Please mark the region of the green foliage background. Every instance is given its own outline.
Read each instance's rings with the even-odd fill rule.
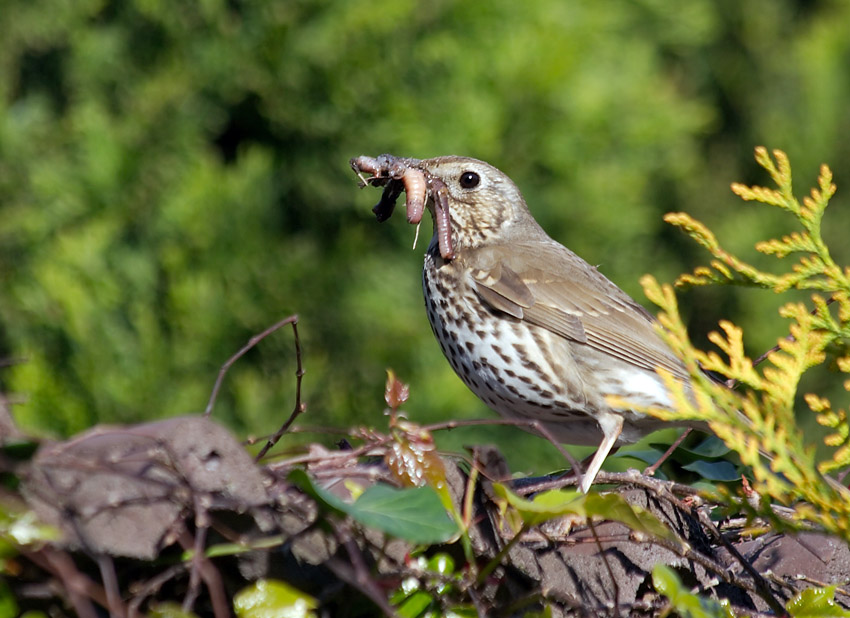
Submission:
[[[764,182],[751,158],[757,143],[787,151],[807,187],[821,162],[830,162],[840,190],[826,227],[838,261],[847,263],[850,216],[842,193],[850,184],[850,1],[723,0],[568,2],[362,0],[185,1],[5,0],[0,15],[0,349],[5,357],[26,361],[0,371],[3,388],[27,401],[14,410],[24,426],[63,435],[100,421],[134,421],[201,410],[220,364],[253,334],[292,312],[301,314],[309,424],[385,424],[379,415],[386,366],[411,383],[410,415],[419,421],[489,415],[452,373],[433,340],[422,309],[419,272],[424,241],[411,253],[413,230],[396,218],[379,228],[370,212],[378,192],[358,190],[347,159],[386,152],[419,157],[461,153],[485,159],[513,176],[544,228],[640,299],[639,276],[647,271],[667,281],[701,261],[696,247],[660,219],[669,210],[686,210],[709,225],[727,246],[745,255],[755,240],[783,233],[781,217],[739,201],[728,191],[730,181]],[[288,415],[295,397],[291,333],[282,332],[265,341],[232,369],[215,413],[243,432],[270,432]],[[693,331],[706,332],[723,315],[743,325],[754,356],[772,345],[783,330],[770,292],[709,290],[687,296]]]

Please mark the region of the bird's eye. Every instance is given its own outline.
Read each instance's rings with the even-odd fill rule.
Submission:
[[[471,171],[467,171],[461,174],[460,181],[460,185],[465,189],[471,189],[475,187],[479,184],[480,180],[480,176],[476,173]]]

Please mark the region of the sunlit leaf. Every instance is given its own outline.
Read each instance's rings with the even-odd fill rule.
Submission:
[[[452,575],[455,570],[455,564],[454,560],[450,555],[443,552],[439,552],[428,559],[427,564],[427,568],[445,577]]]
[[[42,523],[33,511],[23,509],[17,505],[12,506],[0,505],[0,536],[4,536],[12,543],[18,545],[27,545],[56,540],[60,538],[61,534],[55,527]]]
[[[417,590],[404,599],[397,607],[398,614],[404,618],[417,618],[433,603],[435,599],[429,592],[422,590]]]
[[[234,610],[237,618],[313,618],[317,614],[313,611],[319,606],[316,599],[282,581],[276,580],[260,580],[244,588],[235,595],[233,600]]]
[[[839,605],[835,600],[836,585],[821,588],[809,588],[799,593],[786,604],[786,609],[790,615],[796,618],[850,618],[850,611]]]
[[[592,493],[587,496],[585,503],[585,509],[588,516],[620,522],[624,524],[634,531],[675,542],[677,538],[675,534],[663,524],[650,512],[637,505],[631,504],[618,494],[596,494]]]
[[[669,600],[673,610],[682,618],[734,618],[731,610],[712,599],[702,597],[693,593],[683,585],[680,579],[674,570],[665,564],[658,564],[653,568],[652,575],[653,585],[658,593],[664,596]]]
[[[531,526],[538,525],[555,518],[570,514],[584,516],[584,501],[587,496],[576,490],[567,490],[559,489],[542,492],[530,500],[519,496],[500,483],[494,483],[493,488],[496,495],[501,497],[518,512],[524,523]]]
[[[576,490],[557,489],[542,492],[530,500],[521,497],[515,494],[502,484],[494,483],[493,487],[496,493],[506,499],[507,503],[518,511],[525,525],[533,526],[558,517],[573,515],[583,518],[592,517],[620,522],[637,532],[675,541],[675,535],[652,514],[639,506],[630,504],[620,494],[583,494]]]

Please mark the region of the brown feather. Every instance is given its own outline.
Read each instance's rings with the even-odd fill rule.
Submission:
[[[551,331],[576,342],[583,343],[636,366],[653,371],[658,367],[664,368],[683,380],[688,380],[687,372],[654,330],[654,321],[649,313],[595,269],[569,250],[547,238],[549,242],[513,243],[506,245],[490,245],[481,250],[466,251],[465,259],[472,269],[477,292],[493,308]],[[503,307],[511,307],[514,311],[506,311]]]

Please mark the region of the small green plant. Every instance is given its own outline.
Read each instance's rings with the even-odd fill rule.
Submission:
[[[850,337],[850,268],[836,264],[820,233],[825,208],[836,190],[829,167],[822,165],[816,188],[800,202],[793,194],[790,164],[785,153],[775,150],[772,158],[765,148],[756,148],[756,160],[770,175],[778,189],[732,184],[732,190],[744,200],[752,200],[783,209],[795,217],[803,229],[780,238],[757,243],[756,250],[780,258],[796,255],[800,258],[780,275],[764,272],[724,250],[707,227],[684,213],[669,213],[665,220],[680,228],[712,254],[711,264],[679,277],[675,286],[682,288],[712,284],[737,284],[774,290],[778,293],[793,290],[813,290],[810,307],[801,302],[787,302],[779,313],[790,321],[789,332],[766,357],[766,367],[759,367],[745,354],[742,329],[727,321],[720,322],[721,332],[710,333],[709,338],[723,353],[699,350],[691,344],[671,285],[662,285],[649,275],[641,280],[648,298],[661,308],[659,319],[664,338],[688,367],[694,386],[692,397],[668,374],[660,370],[676,401],[675,411],[651,410],[658,418],[683,418],[707,421],[715,433],[753,470],[753,490],[761,497],[759,513],[780,524],[808,521],[850,540],[850,492],[826,475],[846,467],[850,462],[850,430],[846,410],[834,407],[827,398],[808,392],[803,398],[819,423],[832,429],[825,441],[832,449],[830,457],[818,459],[814,445],[806,443],[797,422],[795,404],[801,376],[812,367],[825,363],[831,354],[839,371],[850,373],[850,356],[845,345]],[[768,503],[777,502],[793,507],[794,518],[777,521]],[[726,377],[725,385],[706,375],[707,370]],[[749,508],[746,499],[726,496],[740,507]],[[844,388],[850,390],[850,379],[844,379]]]

